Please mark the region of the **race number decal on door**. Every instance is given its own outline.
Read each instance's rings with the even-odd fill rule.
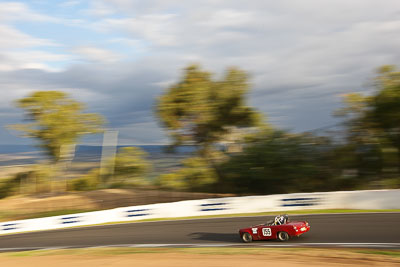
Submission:
[[[271,236],[272,235],[271,230],[271,228],[262,228],[262,232],[263,236]]]

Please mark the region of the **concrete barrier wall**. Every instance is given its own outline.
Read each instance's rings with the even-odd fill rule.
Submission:
[[[0,235],[4,234],[33,231],[59,229],[68,227],[100,224],[114,222],[121,222],[148,219],[185,217],[229,214],[283,211],[313,209],[400,209],[400,190],[368,190],[364,191],[350,191],[288,194],[260,196],[235,197],[184,201],[118,208],[107,210],[42,218],[5,222],[0,222]]]

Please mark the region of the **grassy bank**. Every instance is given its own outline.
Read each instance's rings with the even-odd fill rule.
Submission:
[[[237,248],[215,247],[209,248],[205,247],[201,248],[142,248],[120,247],[104,247],[102,248],[92,248],[70,249],[55,249],[14,252],[5,252],[0,254],[0,257],[20,257],[39,256],[62,255],[89,255],[93,256],[116,255],[143,254],[156,253],[154,254],[167,253],[190,254],[215,255],[264,255],[272,253],[279,253],[281,252],[295,254],[316,253],[320,255],[326,255],[326,253],[344,253],[355,254],[378,255],[400,258],[400,250],[387,250],[373,249],[361,250],[353,248],[343,248],[339,249],[325,248]]]

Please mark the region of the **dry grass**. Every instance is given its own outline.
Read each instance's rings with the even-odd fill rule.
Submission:
[[[361,253],[353,249],[313,249],[309,248],[297,249],[251,248],[88,248],[86,249],[48,250],[6,253],[0,254],[0,260],[4,266],[56,266],[60,267],[67,266],[83,266],[87,267],[96,266],[190,266],[198,267],[213,266],[269,266],[343,266],[399,266],[400,260],[396,255],[391,255],[391,253],[399,254],[394,251],[382,251],[370,250],[370,254]]]

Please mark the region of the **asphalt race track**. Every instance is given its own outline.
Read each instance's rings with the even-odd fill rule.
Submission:
[[[293,220],[307,220],[311,227],[310,231],[298,238],[294,238],[284,243],[276,241],[258,241],[247,244],[241,243],[237,229],[263,223],[273,217],[267,216],[189,220],[148,222],[119,224],[37,232],[0,236],[0,251],[36,249],[63,247],[61,248],[74,247],[117,246],[150,247],[168,246],[177,247],[206,246],[241,246],[245,247],[258,246],[304,246],[333,247],[337,246],[354,247],[400,248],[400,213],[368,213],[356,214],[330,214],[289,216]]]

